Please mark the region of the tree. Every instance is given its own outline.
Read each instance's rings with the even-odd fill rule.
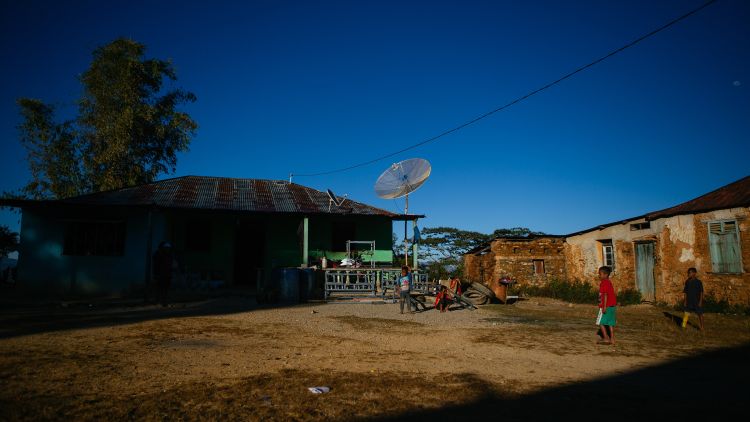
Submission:
[[[514,227],[516,228],[504,229],[497,229],[492,233],[491,238],[504,237],[528,237],[538,235],[545,235],[544,232],[537,231],[533,231],[527,228],[521,227]]]
[[[449,227],[438,227],[434,228],[424,228],[421,233],[421,244],[425,249],[422,254],[428,260],[440,260],[462,256],[468,250],[489,240],[491,236],[486,234]]]
[[[13,232],[6,226],[0,226],[0,258],[6,257],[8,253],[16,251],[18,248],[19,242],[18,237],[18,233]]]
[[[438,227],[434,228],[424,228],[421,233],[421,238],[422,255],[428,263],[429,278],[443,278],[451,273],[462,273],[463,263],[463,255],[469,250],[491,239],[490,235],[472,231],[468,231],[450,227]]]
[[[434,228],[424,228],[421,233],[422,237],[422,255],[428,263],[427,265],[431,278],[441,278],[452,273],[463,274],[463,255],[471,249],[501,236],[510,236],[527,237],[533,235],[543,235],[543,232],[536,232],[526,228],[519,227],[507,229],[496,229],[492,234],[488,234],[449,227],[438,227]]]
[[[32,181],[22,190],[29,196],[36,198],[62,198],[89,192],[93,192],[152,182],[161,174],[175,171],[178,152],[186,151],[198,125],[187,114],[176,109],[179,105],[196,101],[195,95],[181,89],[162,90],[165,79],[173,81],[178,78],[170,61],[144,58],[145,46],[132,40],[121,38],[94,50],[91,66],[79,77],[83,87],[83,96],[78,102],[78,115],[74,120],[58,123],[54,122],[54,108],[39,100],[23,98],[18,100],[24,122],[19,127],[22,142],[27,149]]]
[[[54,122],[54,108],[38,100],[22,98],[17,101],[24,121],[19,127],[21,142],[27,151],[27,159],[33,179],[23,190],[25,194],[34,198],[42,198],[51,196],[57,198],[63,198],[82,194],[88,190],[82,174],[82,168],[80,164],[80,151],[76,144],[77,140],[73,130],[73,122],[68,121],[60,124]],[[3,197],[9,197],[13,194],[6,193]]]

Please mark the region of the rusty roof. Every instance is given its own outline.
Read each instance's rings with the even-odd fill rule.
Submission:
[[[163,208],[175,208],[236,211],[241,212],[313,214],[329,214],[329,199],[328,194],[306,186],[279,180],[249,179],[242,179],[218,177],[184,176],[116,190],[96,193],[59,200],[45,201],[17,200],[2,200],[0,205],[23,207],[39,204],[122,206],[153,206]],[[384,216],[396,220],[411,219],[425,217],[421,215],[401,215],[346,198],[341,206],[330,204],[330,214],[336,214]]]
[[[643,219],[648,221],[680,215],[687,215],[713,211],[717,210],[744,207],[750,207],[750,175],[706,194],[672,207],[630,218],[601,225],[584,230],[569,234],[565,237],[570,237],[620,224],[624,224],[634,220]]]
[[[650,220],[684,214],[693,214],[717,210],[750,206],[750,175],[720,188],[696,198],[675,206],[646,214],[645,219]]]

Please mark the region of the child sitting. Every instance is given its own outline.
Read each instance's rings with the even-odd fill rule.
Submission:
[[[450,300],[448,290],[446,286],[440,286],[440,290],[436,297],[435,304],[435,308],[440,310],[440,312],[445,312],[449,305]]]

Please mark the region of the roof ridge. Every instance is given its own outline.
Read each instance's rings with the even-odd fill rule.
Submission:
[[[736,206],[746,206],[750,205],[750,199],[744,202],[740,200],[732,205],[718,204],[713,207],[697,207],[693,209],[678,210],[682,207],[714,195],[721,191],[730,191],[738,185],[750,182],[750,175],[739,179],[708,192],[673,206],[654,211],[648,212],[641,215],[599,225],[586,229],[568,234],[566,237],[575,236],[593,231],[639,219],[645,219],[649,221],[654,219],[671,217],[675,215],[692,214]],[[670,210],[675,210],[671,214]]]
[[[750,179],[750,175],[749,175],[724,185],[720,187],[701,195],[680,203],[676,205],[669,207],[646,213],[643,217],[649,218],[649,216],[656,215],[662,213],[671,209],[677,208],[700,200],[701,199],[709,196],[723,190],[727,190],[734,186],[739,184],[747,179]]]

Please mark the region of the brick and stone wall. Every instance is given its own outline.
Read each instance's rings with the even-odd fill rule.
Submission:
[[[673,304],[680,303],[683,297],[683,287],[688,268],[695,267],[707,293],[735,304],[750,306],[750,208],[744,207],[691,215],[684,215],[658,219],[649,222],[649,227],[642,229],[632,229],[631,223],[644,223],[644,219],[637,219],[568,237],[542,237],[527,239],[495,239],[482,256],[470,254],[465,256],[465,277],[470,281],[480,281],[485,283],[504,276],[510,276],[522,284],[541,284],[551,279],[578,280],[598,285],[597,269],[603,265],[602,243],[611,241],[614,248],[615,264],[611,278],[616,291],[637,288],[635,245],[640,242],[653,242],[655,251],[654,274],[655,301]],[[742,267],[743,271],[738,274],[716,273],[712,267],[707,223],[718,220],[736,220],[739,230]],[[544,260],[545,274],[535,275],[533,260]]]
[[[465,277],[470,281],[477,281],[487,284],[491,281],[507,276],[517,281],[521,284],[542,284],[551,279],[565,279],[565,266],[564,239],[556,237],[538,237],[527,239],[496,239],[492,241],[490,249],[482,255],[471,254],[465,255]],[[536,273],[534,261],[542,261],[543,273]]]

